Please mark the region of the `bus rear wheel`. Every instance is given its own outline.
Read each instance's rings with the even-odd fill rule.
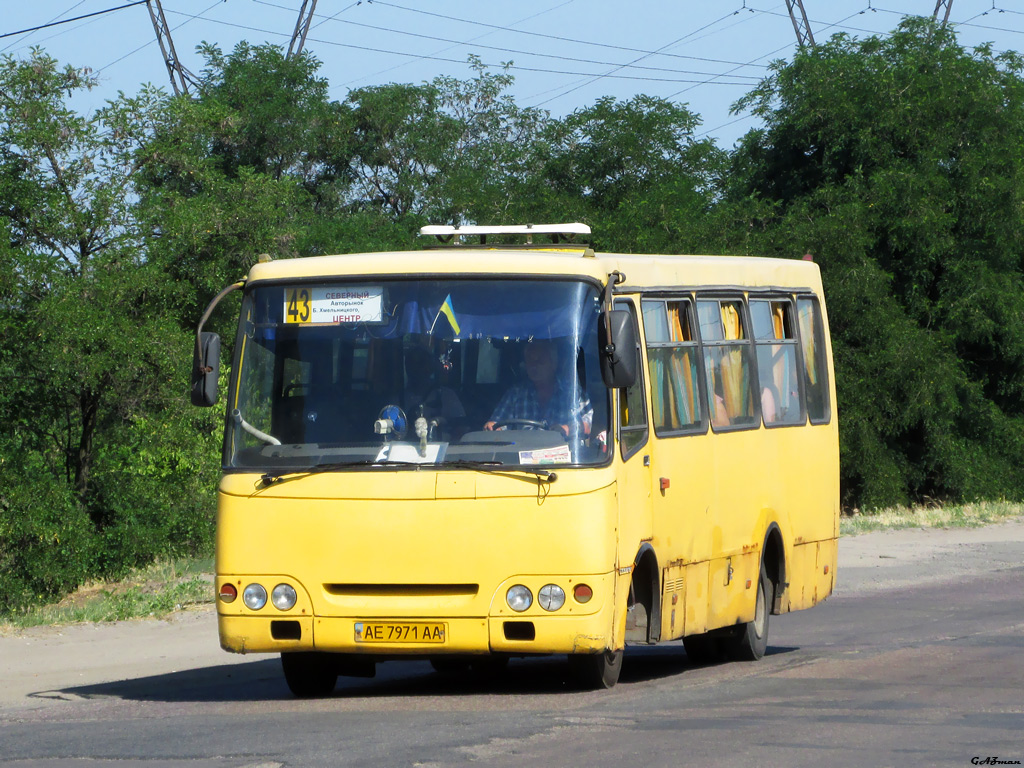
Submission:
[[[740,627],[737,634],[727,640],[726,651],[731,660],[754,661],[761,659],[766,653],[771,606],[774,596],[773,584],[762,564],[759,580],[754,619]]]
[[[589,689],[609,689],[615,686],[619,678],[622,662],[623,650],[614,651],[606,650],[597,654],[571,654],[569,658],[570,670],[575,681],[582,687]]]
[[[338,675],[337,670],[326,654],[314,652],[290,652],[281,654],[282,667],[287,685],[295,696],[301,698],[310,698],[327,696],[334,690]]]

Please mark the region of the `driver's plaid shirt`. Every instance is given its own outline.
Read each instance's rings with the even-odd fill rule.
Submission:
[[[537,398],[535,387],[529,382],[514,385],[506,392],[493,411],[490,421],[497,422],[519,419],[524,419],[544,422],[549,426],[564,424],[572,425],[575,420],[582,424],[586,433],[590,432],[593,416],[593,409],[589,398],[585,393],[579,392],[574,406],[572,393],[558,385],[549,400],[543,408]]]

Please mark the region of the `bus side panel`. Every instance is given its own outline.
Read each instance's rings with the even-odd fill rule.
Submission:
[[[790,584],[786,594],[788,606],[784,600],[784,606],[787,610],[794,611],[811,607],[823,600],[832,593],[834,582],[837,558],[837,542],[834,538],[823,541],[800,544],[793,547],[790,562]]]
[[[688,635],[702,633],[708,630],[708,605],[709,563],[705,561],[686,566],[684,575],[685,585],[685,621],[682,634]]]
[[[724,627],[753,620],[756,604],[756,590],[760,560],[759,548],[743,554],[714,560],[710,565],[710,603],[708,619],[708,628]]]

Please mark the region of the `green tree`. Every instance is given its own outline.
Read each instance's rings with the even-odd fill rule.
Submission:
[[[49,594],[100,568],[117,569],[128,559],[143,560],[175,547],[167,536],[157,536],[128,553],[109,540],[110,533],[146,516],[172,527],[177,509],[141,492],[117,509],[110,499],[126,495],[123,472],[132,468],[109,461],[121,448],[120,442],[145,413],[158,432],[181,418],[190,340],[177,323],[173,310],[176,293],[161,270],[146,259],[146,234],[135,214],[134,186],[142,164],[137,149],[150,133],[164,97],[159,91],[144,88],[136,98],[121,97],[91,116],[81,116],[67,105],[71,95],[94,84],[88,76],[35,50],[28,60],[0,59],[0,285],[0,374],[7,383],[0,394],[0,452],[7,476],[0,492],[4,528],[18,533],[19,557],[63,562],[64,568],[32,587],[28,582],[44,571],[20,568],[26,594]],[[185,477],[179,489],[205,501],[205,542],[209,544],[210,497]],[[172,440],[187,453],[197,445],[185,429]],[[170,475],[181,464],[171,451],[159,458]],[[42,499],[49,499],[61,513],[44,512]],[[199,454],[193,452],[183,465],[194,466]],[[71,523],[83,514],[87,526]]]
[[[491,73],[475,57],[470,60],[476,76],[466,81],[444,76],[420,85],[394,84],[354,90],[349,96],[355,150],[351,166],[353,182],[349,199],[356,209],[382,211],[397,221],[410,216],[416,222],[449,223],[505,223],[521,181],[528,177],[530,152],[548,117],[544,111],[519,107],[507,92],[514,79],[507,72]]]
[[[1024,458],[1020,427],[1024,424],[1024,350],[1020,211],[1024,202],[1024,86],[1021,57],[984,48],[964,51],[950,28],[911,18],[887,38],[854,39],[844,35],[797,54],[792,64],[775,64],[772,75],[738,105],[764,118],[766,128],[749,133],[734,155],[732,179],[723,212],[748,226],[730,228],[738,247],[791,256],[811,250],[821,264],[830,306],[836,355],[845,502],[873,506],[926,498],[1024,497],[1024,480],[1017,469]]]

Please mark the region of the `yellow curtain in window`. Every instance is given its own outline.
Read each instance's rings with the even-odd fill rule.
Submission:
[[[809,384],[813,386],[817,384],[817,369],[815,355],[814,316],[814,306],[809,302],[799,302],[799,321],[802,347],[805,366]]]
[[[785,305],[781,303],[772,303],[772,319],[775,339],[784,339],[784,311]]]
[[[671,341],[692,341],[689,324],[685,314],[685,310],[683,306],[676,304],[669,304],[668,308],[669,328]]]
[[[689,361],[689,351],[681,351],[681,357],[674,354],[671,359],[671,375],[675,385],[675,400],[678,407],[677,412],[679,419],[678,424],[693,424],[696,420],[694,416],[696,411],[695,394],[692,375],[692,368]]]
[[[739,312],[736,304],[723,302],[720,307],[720,311],[724,333],[725,340],[734,340],[742,338],[742,329]]]
[[[722,380],[723,398],[730,421],[747,414],[747,404],[749,396],[741,348],[724,349],[720,367]],[[737,303],[722,303],[720,308],[725,340],[735,340],[743,338],[741,321]]]

